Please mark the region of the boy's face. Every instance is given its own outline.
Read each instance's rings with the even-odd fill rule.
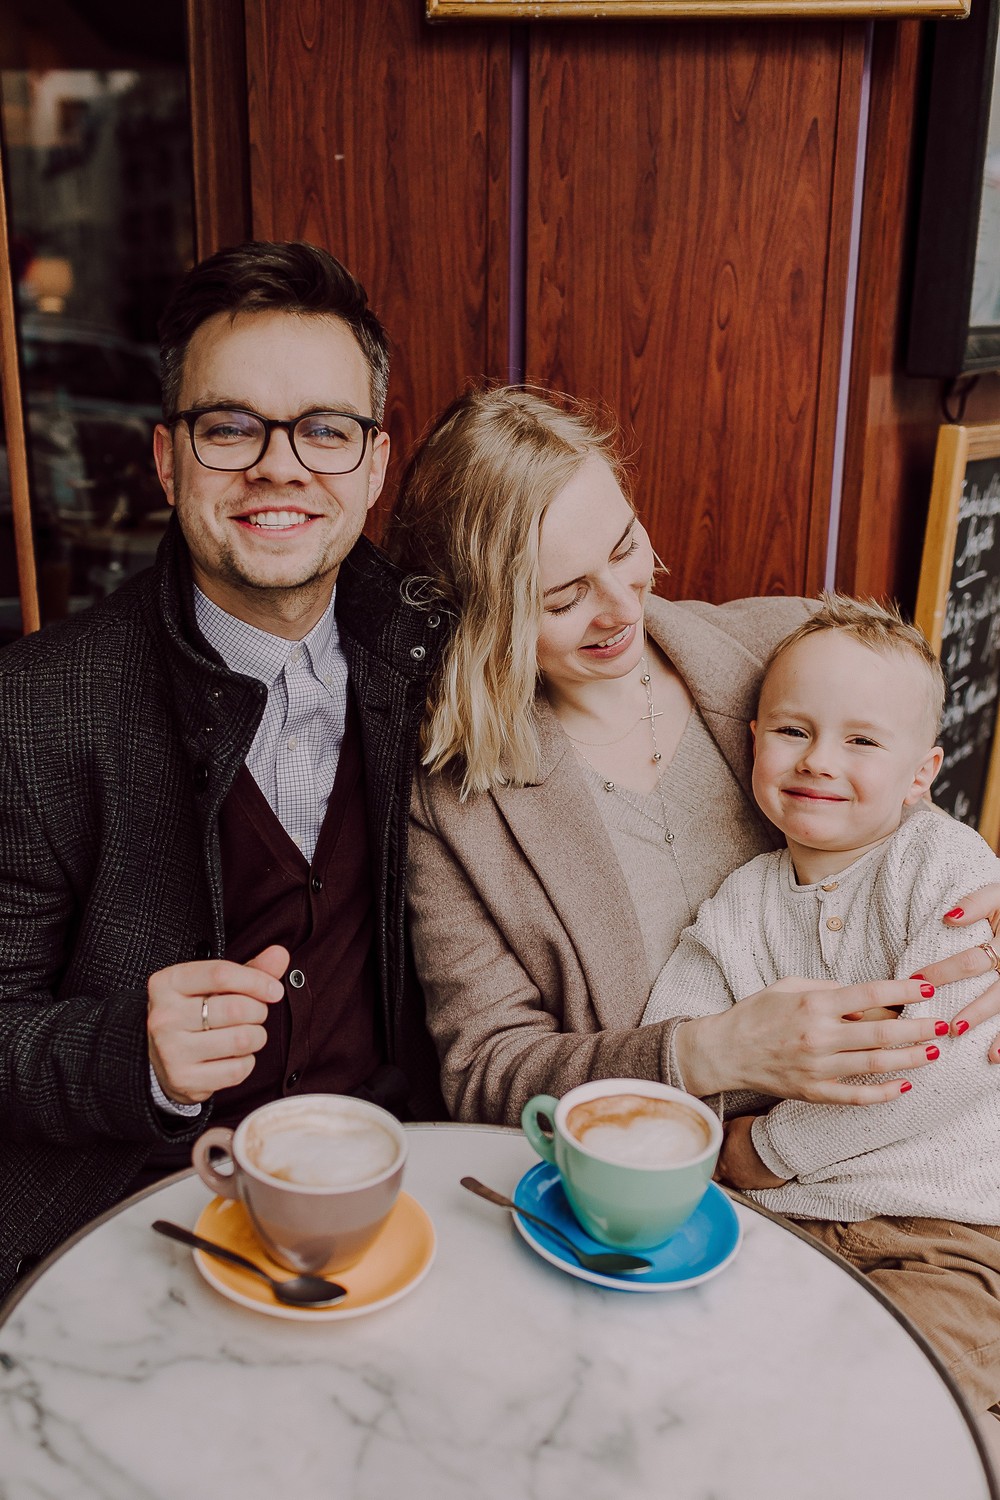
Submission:
[[[927,671],[914,653],[904,649],[881,655],[841,631],[822,631],[800,641],[779,655],[763,683],[754,734],[753,791],[761,810],[785,834],[800,881],[806,883],[837,872],[891,834],[899,824],[903,807],[921,800],[941,765],[942,751],[930,743],[932,731]]]

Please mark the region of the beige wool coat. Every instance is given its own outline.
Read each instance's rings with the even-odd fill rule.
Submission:
[[[461,1120],[518,1123],[522,1105],[535,1093],[559,1094],[589,1079],[619,1076],[678,1082],[671,1061],[671,1038],[679,1018],[638,1029],[649,991],[644,942],[623,872],[569,742],[542,696],[536,706],[541,752],[539,780],[525,787],[500,788],[462,803],[449,775],[419,773],[412,795],[407,908],[418,976],[426,996],[428,1025],[440,1054],[444,1098],[453,1115]],[[684,679],[711,734],[746,795],[746,817],[764,822],[750,796],[751,750],[748,723],[754,715],[762,665],[775,644],[805,619],[810,607],[801,599],[753,599],[718,605],[649,599],[645,626]],[[780,843],[776,830],[765,823],[771,843]]]

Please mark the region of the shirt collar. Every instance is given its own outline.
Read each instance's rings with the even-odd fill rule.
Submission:
[[[334,587],[329,604],[322,617],[301,641],[292,641],[262,630],[236,618],[219,607],[194,584],[194,608],[197,625],[205,639],[218,653],[231,671],[263,681],[270,688],[281,675],[293,651],[301,648],[306,651],[315,674],[321,678],[329,674],[329,664],[339,651],[339,635],[334,610],[336,591]]]

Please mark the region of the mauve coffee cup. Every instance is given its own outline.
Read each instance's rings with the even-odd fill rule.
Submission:
[[[273,1260],[297,1272],[323,1273],[343,1271],[357,1262],[379,1234],[400,1190],[407,1151],[407,1139],[401,1124],[381,1107],[346,1095],[302,1095],[276,1100],[250,1113],[235,1130],[212,1126],[194,1143],[192,1163],[205,1184],[220,1196],[242,1202],[259,1239]],[[226,1155],[233,1165],[230,1174],[219,1173],[211,1153]]]

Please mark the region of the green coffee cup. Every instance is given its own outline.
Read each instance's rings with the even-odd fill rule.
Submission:
[[[659,1246],[693,1214],[711,1181],[723,1139],[721,1120],[699,1099],[661,1083],[631,1079],[611,1079],[582,1084],[559,1099],[549,1095],[535,1095],[522,1109],[521,1126],[535,1150],[558,1169],[569,1204],[584,1230],[600,1242],[619,1249],[640,1250]],[[552,1130],[543,1128],[539,1117],[547,1117]]]

